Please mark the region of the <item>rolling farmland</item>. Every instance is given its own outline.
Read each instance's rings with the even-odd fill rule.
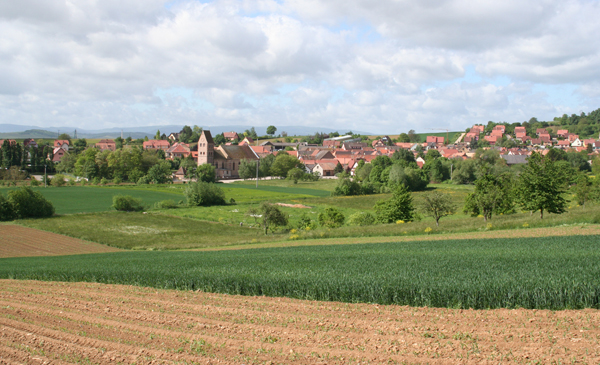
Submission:
[[[278,296],[314,300],[478,309],[501,308],[558,309],[581,308],[600,308],[600,235],[585,236],[437,241],[394,242],[390,243],[272,248],[249,250],[198,252],[128,252],[85,255],[75,257],[18,258],[0,259],[0,278],[94,282],[137,285],[168,289],[195,290],[232,294]]]
[[[0,362],[16,363],[141,364],[359,364],[395,364],[410,363],[455,364],[507,363],[534,364],[599,363],[600,312],[596,310],[564,311],[499,309],[486,311],[388,306],[309,301],[283,298],[249,297],[101,284],[0,280]]]
[[[2,235],[0,239],[0,258],[11,257],[42,256],[70,255],[96,253],[111,252],[116,252],[121,250],[114,248],[99,244],[39,230],[15,225],[0,225],[0,231]]]

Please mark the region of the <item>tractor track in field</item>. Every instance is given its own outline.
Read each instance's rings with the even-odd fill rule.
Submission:
[[[464,310],[307,301],[284,298],[248,297],[187,291],[163,290],[120,285],[4,280],[0,280],[0,364],[65,364],[78,363],[101,364],[119,363],[154,364],[276,364],[419,363],[442,364],[469,363],[600,363],[600,311],[591,309],[560,311],[534,310]]]

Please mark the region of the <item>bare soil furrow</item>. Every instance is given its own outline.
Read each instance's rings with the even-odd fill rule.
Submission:
[[[30,333],[38,339],[43,336],[49,347],[45,355],[61,353],[102,363],[113,359],[127,363],[178,362],[259,364],[264,363],[435,363],[558,363],[563,362],[600,363],[600,310],[566,311],[494,310],[461,310],[303,301],[284,298],[248,297],[88,283],[64,283],[0,280],[0,326],[4,329],[1,343],[21,343],[34,348],[37,342],[31,342],[25,334]]]

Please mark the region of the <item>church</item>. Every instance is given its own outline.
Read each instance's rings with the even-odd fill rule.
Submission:
[[[242,160],[259,160],[259,156],[247,145],[222,145],[215,148],[214,141],[209,130],[203,130],[198,142],[198,165],[207,164],[215,165],[217,179],[228,179],[239,178],[239,167]]]

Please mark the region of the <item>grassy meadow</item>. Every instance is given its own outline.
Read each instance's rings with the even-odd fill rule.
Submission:
[[[0,259],[0,278],[96,282],[249,295],[284,296],[301,299],[440,307],[485,309],[492,308],[568,309],[600,307],[600,235],[562,237],[420,241],[370,244],[269,248],[254,250],[199,252],[127,252],[71,256]]]
[[[64,214],[87,213],[100,212],[113,210],[112,205],[112,200],[114,195],[130,195],[136,198],[142,199],[146,204],[151,205],[159,201],[170,199],[176,201],[184,199],[180,192],[172,193],[165,189],[161,191],[148,191],[141,189],[127,189],[119,187],[109,188],[90,186],[66,186],[64,187],[32,187],[33,190],[38,191],[48,200],[54,205],[56,214]],[[16,187],[0,189],[0,193],[5,194]]]
[[[374,214],[373,207],[378,200],[390,198],[391,194],[381,194],[351,197],[330,197],[330,191],[335,185],[334,179],[295,184],[286,180],[261,180],[257,190],[253,182],[241,182],[229,184],[220,184],[226,195],[227,200],[233,198],[236,203],[223,206],[203,207],[188,207],[182,204],[176,209],[156,209],[153,204],[161,200],[185,201],[183,190],[186,184],[150,185],[127,185],[96,187],[84,186],[36,188],[54,203],[59,216],[46,219],[22,220],[18,224],[125,249],[155,249],[166,250],[225,247],[279,241],[287,242],[306,239],[311,240],[359,237],[393,237],[425,235],[442,235],[465,232],[473,232],[596,223],[600,223],[600,206],[589,206],[584,208],[573,205],[562,215],[548,214],[541,221],[537,213],[523,212],[504,216],[500,215],[485,223],[482,218],[468,216],[461,212],[464,200],[474,187],[445,184],[432,184],[428,191],[412,193],[417,206],[424,195],[434,190],[448,194],[458,209],[456,214],[442,219],[438,228],[432,218],[421,215],[415,222],[396,224],[381,224],[369,226],[344,226],[334,229],[319,227],[316,223],[319,214],[329,207],[337,207],[347,218],[354,213],[367,211]],[[249,215],[248,210],[264,201],[279,204],[282,211],[289,216],[290,225],[266,236],[259,226],[260,219]],[[112,209],[112,196],[118,194],[132,195],[143,200],[149,208],[146,213],[129,213],[117,212]],[[308,216],[314,223],[310,229],[298,230],[299,219]]]

